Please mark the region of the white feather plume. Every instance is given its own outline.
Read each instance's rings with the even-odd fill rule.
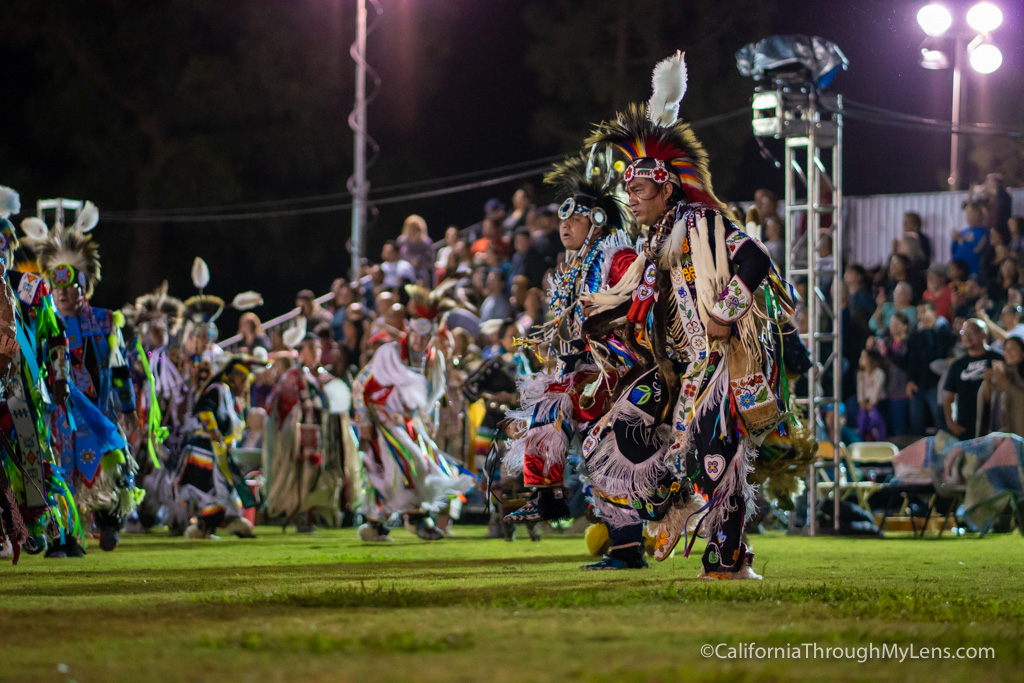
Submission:
[[[651,122],[664,126],[669,126],[677,120],[679,113],[679,106],[687,87],[687,72],[684,60],[684,55],[680,50],[675,55],[668,57],[657,64],[652,75],[652,84],[653,92],[648,104],[648,117]]]
[[[305,337],[307,333],[307,326],[305,318],[299,317],[298,324],[290,328],[283,333],[282,338],[283,342],[288,348],[293,349],[299,345]]]
[[[234,298],[231,305],[237,310],[244,311],[250,310],[262,305],[264,302],[261,295],[257,292],[253,291],[248,291],[237,294]]]
[[[196,257],[193,263],[191,274],[192,282],[197,289],[203,290],[208,286],[210,279],[210,272],[208,267],[203,259]]]
[[[27,217],[22,221],[20,225],[23,232],[30,240],[41,242],[48,238],[49,230],[46,224],[42,219],[35,217]]]
[[[4,186],[0,186],[0,218],[8,218],[12,215],[20,213],[21,209],[20,196],[18,192],[9,187]]]
[[[94,229],[98,223],[99,219],[99,212],[97,207],[90,201],[86,201],[84,205],[78,213],[78,216],[72,229],[81,233],[87,233]]]

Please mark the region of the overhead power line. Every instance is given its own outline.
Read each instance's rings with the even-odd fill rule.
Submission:
[[[337,203],[337,200],[351,199],[351,193],[343,192],[286,199],[213,206],[131,211],[105,211],[102,218],[108,222],[139,223],[191,223],[247,220],[330,213],[352,209],[352,202]],[[563,153],[491,168],[381,187],[370,190],[374,205],[386,205],[466,191],[539,175],[551,163],[565,157]],[[379,197],[390,193],[506,172],[510,173],[495,178],[434,190],[391,197]],[[717,124],[749,113],[747,106],[694,122],[691,127],[701,128]],[[318,203],[323,201],[336,202],[321,206],[272,209],[298,204]]]

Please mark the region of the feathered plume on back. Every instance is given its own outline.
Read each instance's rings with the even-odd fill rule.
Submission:
[[[649,120],[664,127],[672,124],[678,119],[680,103],[685,94],[687,86],[687,72],[683,53],[678,51],[675,55],[668,57],[657,64],[652,75],[652,95],[647,106]]]

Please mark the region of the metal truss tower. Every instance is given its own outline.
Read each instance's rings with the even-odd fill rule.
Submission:
[[[842,399],[841,301],[843,251],[842,180],[842,99],[840,95],[824,93],[802,79],[796,81],[777,78],[772,85],[756,88],[752,101],[754,133],[758,136],[784,140],[786,279],[793,284],[806,282],[806,295],[801,303],[806,326],[800,320],[801,337],[810,354],[812,364],[806,380],[806,390],[797,394],[797,404],[804,407],[812,428],[824,427],[824,408],[831,405],[837,420],[832,439],[835,531],[839,528],[839,475],[841,463],[839,443],[838,409]],[[804,534],[816,535],[817,469],[812,464],[807,475],[808,514]]]

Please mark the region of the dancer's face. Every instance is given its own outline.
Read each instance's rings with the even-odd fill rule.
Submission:
[[[580,214],[575,213],[561,222],[559,230],[562,243],[564,248],[572,251],[577,250],[582,246],[591,227],[591,220]]]
[[[651,226],[666,212],[668,200],[672,193],[673,187],[669,182],[660,185],[646,178],[635,178],[628,183],[626,187],[630,209],[639,225]]]
[[[73,284],[65,287],[55,287],[53,290],[53,297],[55,306],[60,314],[64,316],[77,316],[82,306],[83,301],[81,291],[78,286]]]

